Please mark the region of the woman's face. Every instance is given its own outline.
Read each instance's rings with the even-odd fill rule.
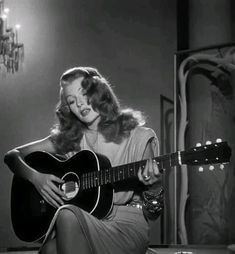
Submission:
[[[87,124],[87,126],[93,128],[91,127],[97,128],[97,125],[100,120],[100,116],[98,112],[94,111],[92,107],[88,102],[87,96],[84,94],[85,92],[81,85],[81,83],[83,79],[83,77],[79,77],[68,85],[65,85],[63,88],[65,99],[72,113],[76,115],[83,123]]]

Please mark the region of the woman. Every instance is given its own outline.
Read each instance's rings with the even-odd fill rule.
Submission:
[[[65,72],[60,79],[60,99],[56,111],[58,122],[53,128],[49,136],[45,138],[16,148],[8,152],[5,156],[5,162],[13,173],[30,181],[45,200],[51,205],[59,209],[53,219],[41,249],[41,253],[64,253],[68,254],[79,253],[110,253],[114,254],[129,253],[145,253],[148,243],[149,226],[146,216],[148,212],[142,201],[142,194],[146,186],[150,186],[159,180],[160,175],[156,162],[150,159],[158,154],[158,143],[155,133],[151,129],[143,127],[144,121],[140,113],[132,110],[122,110],[116,97],[107,81],[96,69],[88,67],[75,67]],[[73,205],[63,205],[67,195],[56,186],[64,181],[54,175],[40,173],[28,165],[24,160],[25,156],[35,151],[45,151],[54,155],[59,154],[69,158],[84,148],[106,156],[113,166],[125,164],[147,158],[146,166],[138,171],[138,183],[126,184],[114,184],[114,190],[113,207],[109,214],[104,218],[100,220],[87,212]]]

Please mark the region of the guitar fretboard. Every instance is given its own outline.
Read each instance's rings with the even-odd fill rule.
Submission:
[[[145,167],[147,160],[143,160],[119,166],[118,166],[111,168],[98,171],[94,171],[83,174],[80,180],[81,180],[81,186],[83,190],[92,188],[121,181],[131,178],[133,178],[137,177],[139,169],[141,168],[143,170]],[[179,165],[179,153],[171,153],[173,154],[160,156],[158,157],[152,158],[152,160],[155,160],[158,166],[161,173],[162,173],[165,168],[170,167],[177,165]]]

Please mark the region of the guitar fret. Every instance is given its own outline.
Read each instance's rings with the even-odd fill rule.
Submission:
[[[137,172],[136,169],[136,165],[138,164],[133,164],[133,176],[134,176],[138,175],[135,173]]]
[[[119,181],[123,180],[122,179],[122,171],[120,166],[118,172],[119,170]]]
[[[109,175],[108,173],[109,178],[108,179],[110,184],[111,182],[111,170],[108,170]]]
[[[111,171],[107,170],[106,171],[106,183],[109,183],[109,172]]]
[[[95,187],[96,187],[95,184],[95,172],[96,171],[92,172],[92,186]]]
[[[135,171],[132,166],[130,169],[130,174],[131,178],[133,175],[134,177]]]
[[[89,181],[88,172],[86,175],[87,186],[87,190],[89,187]]]
[[[121,176],[121,180],[125,179],[124,178],[123,169],[121,167],[120,172]]]
[[[127,167],[127,178],[131,177],[130,176],[130,169],[131,165],[129,164]]]
[[[114,183],[114,170],[112,168],[111,173],[111,182]]]
[[[123,176],[122,180],[126,179],[125,176],[125,168],[122,168],[122,178]]]
[[[109,172],[110,171],[106,170],[106,184],[109,183]]]
[[[84,188],[85,190],[87,186],[86,183],[86,174],[84,174],[83,177]]]
[[[130,176],[129,172],[130,170],[131,164],[129,164],[126,169],[125,172],[125,177],[127,180]]]
[[[100,170],[98,173],[98,179],[99,185],[102,185],[102,172]]]
[[[84,185],[84,189],[88,188],[87,187],[86,182],[86,174],[84,174],[83,177]]]
[[[98,185],[101,185],[101,172],[99,170],[97,174],[98,181]]]
[[[102,171],[101,172],[101,185],[103,185],[105,181],[103,180],[105,179],[104,174],[106,172]]]
[[[96,170],[94,173],[94,187],[97,187],[98,185],[98,177],[97,176],[98,172]]]
[[[120,178],[120,167],[117,167],[117,181],[118,181],[122,180]]]
[[[85,180],[84,182],[85,178],[84,180],[85,176],[83,174],[82,179],[82,188],[85,189]]]
[[[104,172],[104,178],[105,176],[104,180],[105,185],[107,182],[106,169]]]
[[[120,181],[120,173],[119,168],[118,166],[117,171],[118,175],[117,180]]]
[[[91,175],[91,181],[92,185],[91,183],[92,187],[96,187],[94,185],[94,178],[95,180],[94,176],[94,172],[92,172]]]
[[[89,187],[89,173],[86,174],[87,178],[87,190]]]
[[[89,171],[87,174],[87,188],[88,190],[90,186],[89,181]]]
[[[104,171],[105,175],[104,173],[105,179],[104,180],[104,184],[107,184],[107,170]]]
[[[113,175],[112,173],[113,177],[113,184],[115,182],[116,178],[115,173],[117,172],[113,169],[112,168]]]
[[[86,176],[85,180],[86,178],[86,189],[88,189],[88,177],[86,172],[85,176]]]
[[[91,188],[91,183],[90,172],[88,172],[88,188]]]
[[[107,180],[106,177],[106,170],[104,170],[104,183],[105,185]]]
[[[102,171],[99,171],[99,178],[100,182],[99,180],[99,185],[102,185],[103,184],[102,175]]]
[[[98,171],[95,171],[95,182],[94,183],[95,187],[97,187],[99,183],[98,182]]]
[[[97,172],[95,171],[93,172],[92,173],[92,178],[93,184],[92,182],[93,187],[96,187],[97,185],[96,178]]]
[[[94,172],[92,172],[90,173],[91,183],[91,188],[94,187],[94,175],[93,177]]]
[[[102,185],[106,184],[105,183],[105,170],[103,170],[102,173],[102,177],[103,181]]]
[[[114,177],[115,175],[114,179],[115,178],[114,180],[115,182],[118,181],[118,172],[117,167],[113,169],[114,171]]]
[[[93,172],[90,172],[90,177],[91,189],[93,186]]]
[[[88,173],[89,179],[89,188],[93,187],[92,186],[91,176],[91,172]]]
[[[124,172],[122,167],[121,170],[121,180],[124,180]]]
[[[108,170],[108,183],[111,183],[111,170]]]

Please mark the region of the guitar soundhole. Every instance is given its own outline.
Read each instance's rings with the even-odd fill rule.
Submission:
[[[72,199],[76,197],[79,191],[80,187],[80,181],[78,175],[73,172],[69,172],[63,176],[62,179],[63,181],[64,179],[64,183],[60,185],[61,192],[62,190],[66,196],[66,198],[62,198],[67,201]]]

